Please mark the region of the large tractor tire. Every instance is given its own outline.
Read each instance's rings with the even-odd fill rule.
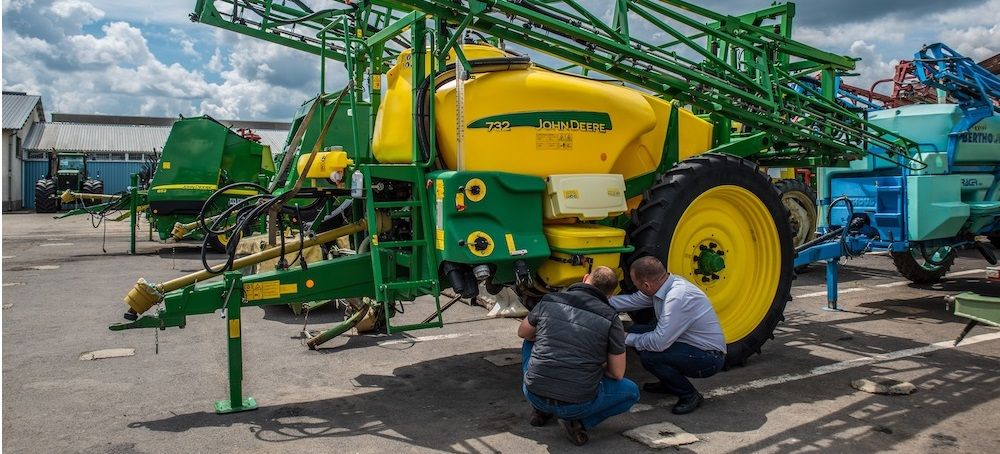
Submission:
[[[41,179],[36,182],[35,191],[35,211],[38,213],[54,213],[58,211],[59,207],[59,202],[56,196],[56,184],[54,180],[48,179]]]
[[[908,251],[890,254],[898,272],[913,283],[922,284],[928,284],[937,282],[948,272],[957,257],[957,253],[953,248],[947,247],[938,248],[934,250],[927,250],[917,247]]]
[[[728,347],[726,367],[741,365],[768,340],[783,317],[784,306],[791,299],[790,290],[793,277],[793,248],[788,214],[774,185],[752,162],[724,154],[704,154],[683,161],[661,176],[656,184],[646,192],[634,214],[629,232],[630,243],[637,249],[628,259],[628,264],[643,256],[653,256],[665,261],[668,271],[697,285],[707,294],[717,312]]]
[[[94,179],[85,180],[81,186],[81,192],[91,194],[104,194],[104,188],[103,181]],[[93,203],[93,201],[87,200],[88,203]]]
[[[804,183],[796,179],[784,179],[774,183],[781,195],[781,201],[789,213],[789,220],[792,231],[793,246],[797,247],[815,238],[817,225],[816,193]]]
[[[208,240],[207,242],[209,247],[213,252],[224,253],[227,251],[227,247],[229,239],[228,235],[216,235],[211,233],[207,233]]]

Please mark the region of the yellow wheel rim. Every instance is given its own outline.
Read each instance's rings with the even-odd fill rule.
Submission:
[[[773,302],[781,274],[781,246],[775,223],[765,205],[750,191],[739,186],[725,185],[713,188],[703,193],[689,205],[678,222],[670,242],[667,262],[669,271],[694,283],[706,293],[716,310],[727,343],[738,341],[751,333],[764,319]],[[720,269],[720,255],[725,265]],[[711,260],[707,266],[706,259],[711,255]]]
[[[228,245],[229,240],[229,236],[226,234],[219,234],[221,235],[216,235],[217,240],[220,244],[224,246]]]

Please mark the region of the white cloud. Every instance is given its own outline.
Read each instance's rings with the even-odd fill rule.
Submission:
[[[147,42],[140,30],[124,22],[113,22],[103,26],[104,37],[99,37],[87,34],[70,36],[67,40],[69,55],[73,60],[85,65],[93,64],[112,65],[118,65],[122,63],[143,64],[155,60],[155,58],[148,48]]]
[[[942,41],[961,54],[971,58],[976,61],[981,61],[1000,53],[1000,25],[994,25],[991,27],[978,26],[964,29],[951,29],[941,32],[940,37]]]
[[[899,59],[888,59],[881,53],[877,51],[877,47],[873,44],[868,43],[863,40],[858,40],[851,44],[848,53],[852,56],[862,58],[857,64],[855,71],[859,76],[846,81],[848,83],[863,88],[868,88],[877,80],[889,78],[894,74],[895,66],[899,63]]]
[[[181,50],[183,54],[194,57],[199,57],[200,53],[195,48],[195,41],[186,33],[184,31],[177,28],[170,28],[169,33],[171,39],[181,46]]]
[[[31,33],[38,21],[32,16],[19,17],[25,27],[8,27],[5,12],[3,59],[3,87],[42,94],[47,112],[103,113],[133,115],[197,115],[205,113],[225,119],[246,118],[286,120],[301,101],[313,96],[317,85],[318,59],[274,45],[228,34],[233,45],[215,49],[210,61],[203,64],[194,59],[182,62],[165,62],[152,49],[143,28],[135,22],[116,20],[102,24],[98,32],[86,33],[82,28],[104,18],[102,10],[82,0],[60,0],[48,7],[48,33],[38,36]],[[193,36],[178,26],[166,28],[166,32],[152,35],[190,57],[199,57]],[[4,11],[33,6],[27,3],[4,2]],[[215,82],[206,79],[206,73],[217,75]]]
[[[61,18],[66,19],[73,18],[84,23],[88,23],[103,18],[105,14],[104,11],[87,2],[79,0],[58,0],[48,8],[51,13]]]
[[[223,60],[220,48],[216,47],[211,58],[205,67],[210,71],[214,73],[220,73],[223,69]]]
[[[893,18],[884,18],[876,21],[853,23],[816,28],[810,27],[801,27],[793,29],[794,39],[802,41],[821,49],[847,48],[859,40],[873,43],[902,44],[911,38],[913,24]]]

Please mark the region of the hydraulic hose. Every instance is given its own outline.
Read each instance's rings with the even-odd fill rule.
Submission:
[[[455,76],[455,64],[448,64],[445,69],[434,77],[425,79],[423,83],[418,89],[416,102],[417,110],[417,117],[419,126],[417,130],[418,142],[423,160],[429,160],[431,155],[430,144],[430,131],[431,125],[429,96],[432,80],[435,92],[442,85],[453,80]],[[473,60],[469,62],[472,69],[471,74],[527,69],[531,64],[530,58],[526,56],[513,56],[513,57]]]
[[[291,207],[284,205],[296,197],[314,160],[322,147],[324,137],[329,129],[344,98],[354,85],[352,80],[339,94],[331,112],[313,146],[303,170],[299,175],[291,189],[277,196],[273,195],[271,190],[253,182],[240,182],[228,185],[215,191],[204,203],[198,217],[198,225],[207,233],[202,245],[201,260],[204,270],[213,274],[218,274],[230,269],[234,269],[238,244],[243,233],[263,216],[269,215],[275,222],[282,212],[295,214],[299,222],[300,242],[304,239],[303,225],[299,207]],[[233,205],[228,207],[220,214],[206,219],[206,211],[215,205],[217,198],[235,188],[252,188],[259,193],[243,199]],[[207,252],[211,235],[230,235],[230,241],[225,245],[226,261],[218,267],[214,267],[208,263]],[[300,140],[306,126],[300,124],[292,143]],[[310,120],[321,100],[316,101],[303,122]],[[233,225],[226,227],[232,214],[237,212],[236,221]],[[286,158],[282,163],[283,167],[291,160]],[[286,153],[290,153],[295,148],[290,146]],[[273,230],[269,224],[269,233],[276,234]],[[281,252],[283,258],[285,249],[282,245]],[[318,201],[309,207],[318,206]],[[211,225],[206,222],[213,218]],[[302,258],[300,253],[295,260]],[[273,237],[269,244],[274,244]]]

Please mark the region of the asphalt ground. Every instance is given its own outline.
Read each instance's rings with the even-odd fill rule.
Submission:
[[[625,430],[668,421],[702,440],[679,449],[700,452],[993,452],[1000,443],[1000,330],[977,326],[957,349],[949,347],[966,322],[948,311],[943,297],[968,290],[997,295],[1000,285],[982,279],[985,263],[974,250],[962,252],[948,279],[931,286],[911,285],[896,274],[888,256],[871,255],[848,261],[842,270],[840,312],[826,312],[822,267],[799,276],[777,337],[745,366],[694,382],[709,397],[700,410],[681,417],[668,412],[674,400],[646,394],[632,412],[612,418],[591,432],[591,443],[579,449],[570,445],[556,424],[536,429],[528,424],[529,409],[520,391],[519,365],[496,366],[483,357],[518,354],[517,319],[489,319],[481,307],[457,304],[445,313],[446,327],[390,336],[345,334],[316,351],[306,349],[300,336],[305,320],[284,306],[243,309],[245,393],[258,399],[259,410],[216,416],[212,403],[227,396],[226,322],[216,315],[190,316],[186,329],[111,331],[106,326],[121,320],[123,296],[139,276],[158,282],[200,269],[196,246],[140,241],[138,255],[127,255],[127,224],[117,223],[95,230],[86,217],[53,221],[49,215],[4,214],[2,244],[3,452],[157,453],[162,452],[646,452],[650,449],[621,435]],[[851,388],[851,380],[874,377],[910,381],[919,389],[904,396],[871,395]],[[342,311],[327,307],[308,316],[309,330],[327,327],[344,318]],[[78,359],[83,352],[112,348],[135,348],[135,356],[88,361]],[[402,320],[420,320],[432,309],[423,300],[407,304]],[[640,383],[653,380],[631,356],[626,376]]]

